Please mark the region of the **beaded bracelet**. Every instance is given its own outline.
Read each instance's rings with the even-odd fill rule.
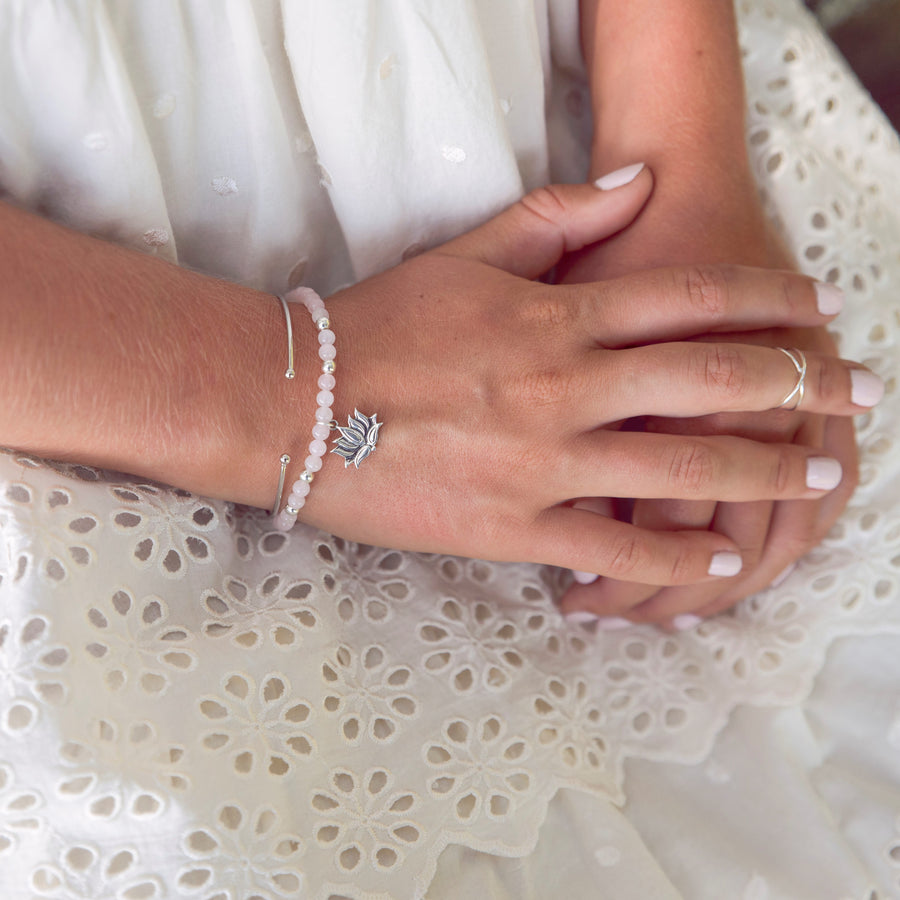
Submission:
[[[284,487],[285,474],[291,459],[287,452],[280,457],[281,468],[276,499],[273,510],[275,528],[285,531],[290,530],[296,522],[298,512],[305,504],[315,473],[321,469],[327,448],[325,441],[331,432],[333,395],[336,351],[334,333],[330,328],[329,315],[319,295],[311,289],[302,287],[292,291],[292,300],[297,299],[306,306],[318,330],[319,356],[322,361],[322,373],[318,379],[317,409],[315,415],[316,423],[312,429],[313,440],[309,445],[309,453],[304,462],[304,469],[298,479],[293,483],[284,509],[278,512]],[[292,325],[287,303],[284,297],[278,294],[286,319],[288,336],[288,366],[284,377],[290,380],[294,378]]]

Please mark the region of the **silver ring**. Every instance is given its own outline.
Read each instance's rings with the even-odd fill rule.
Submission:
[[[776,408],[783,408],[789,410],[796,410],[800,405],[805,395],[805,379],[807,371],[807,361],[803,352],[796,348],[787,349],[782,347],[777,348],[790,359],[798,374],[796,384]]]

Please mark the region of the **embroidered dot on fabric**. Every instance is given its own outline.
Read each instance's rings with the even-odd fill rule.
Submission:
[[[385,80],[389,78],[397,65],[397,59],[396,54],[391,53],[382,60],[379,66],[378,73],[380,79]]]
[[[239,188],[235,178],[228,176],[219,176],[212,179],[210,184],[214,192],[223,197],[238,193]]]
[[[333,183],[331,175],[324,165],[320,162],[317,162],[317,167],[319,174],[319,184],[324,188],[329,188]]]
[[[91,151],[100,152],[107,150],[110,142],[109,135],[103,132],[93,132],[84,136],[82,143],[85,148]]]
[[[459,164],[465,161],[467,157],[466,151],[461,147],[450,145],[445,145],[441,147],[441,154],[446,161],[456,164]]]
[[[607,868],[615,866],[621,861],[622,855],[621,851],[616,846],[609,845],[601,847],[594,851],[594,858],[601,867]]]
[[[171,92],[166,92],[156,97],[152,106],[152,114],[155,118],[160,119],[166,118],[174,112],[177,104],[177,98],[175,94]]]

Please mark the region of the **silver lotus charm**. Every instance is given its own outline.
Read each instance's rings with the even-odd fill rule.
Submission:
[[[336,426],[341,435],[334,440],[335,445],[331,452],[340,456],[344,459],[345,468],[349,466],[351,462],[357,467],[374,451],[382,423],[377,422],[377,414],[368,417],[355,409],[352,417],[348,416],[348,427]]]

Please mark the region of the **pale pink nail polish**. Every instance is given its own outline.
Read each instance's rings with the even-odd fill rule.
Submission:
[[[682,614],[673,618],[671,624],[674,629],[679,632],[693,629],[704,621],[701,617],[691,614]]]
[[[617,170],[599,178],[594,183],[595,187],[601,190],[612,190],[616,188],[621,187],[633,181],[644,168],[644,163],[636,163]]]
[[[885,389],[884,383],[881,378],[874,373],[867,370],[855,369],[850,372],[851,382],[851,398],[853,403],[860,406],[871,407],[878,403],[883,397]]]
[[[808,488],[825,491],[832,490],[840,483],[842,476],[842,467],[838,460],[826,457],[810,457],[807,462],[806,484]]]
[[[588,572],[573,570],[572,573],[575,581],[580,584],[590,584],[596,581],[599,577],[597,574]]]
[[[840,288],[833,284],[825,282],[816,282],[815,287],[818,311],[823,315],[834,315],[840,312],[844,304],[844,293]]]
[[[575,624],[589,624],[598,621],[600,617],[596,614],[582,610],[575,610],[563,614],[566,621]]]
[[[729,577],[738,574],[742,568],[742,559],[739,553],[728,551],[721,551],[713,554],[708,570],[708,574],[715,576]]]
[[[605,631],[611,631],[620,630],[634,626],[635,624],[628,620],[620,617],[600,617],[597,621],[597,629]]]

